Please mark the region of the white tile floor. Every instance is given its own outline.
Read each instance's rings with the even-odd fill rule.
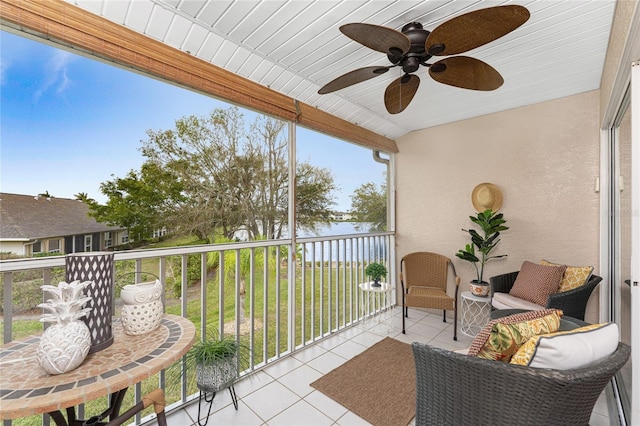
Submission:
[[[271,426],[288,425],[327,425],[350,426],[369,425],[364,420],[313,388],[309,384],[387,336],[409,343],[417,341],[448,349],[466,348],[473,340],[458,331],[458,341],[453,341],[453,320],[449,318],[447,323],[442,323],[442,313],[411,308],[407,324],[407,335],[401,333],[401,309],[395,308],[391,320],[393,330],[375,323],[347,329],[339,334],[328,338],[283,359],[249,377],[240,380],[234,385],[239,401],[238,411],[234,410],[229,391],[219,392],[214,400],[208,426],[233,425],[267,425]],[[198,400],[184,408],[170,413],[167,418],[168,426],[190,426],[198,424]],[[609,425],[606,399],[602,396],[596,404],[591,420],[591,426]]]

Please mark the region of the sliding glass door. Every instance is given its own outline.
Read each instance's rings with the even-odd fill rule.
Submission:
[[[640,157],[640,64],[633,64],[631,83],[627,86],[609,130],[608,149],[607,228],[608,256],[606,268],[609,279],[609,302],[606,310],[608,318],[602,319],[614,321],[619,325],[621,341],[637,348],[639,343],[640,306],[638,280],[640,269],[640,221],[638,213],[640,202],[638,177],[640,173],[639,161]],[[616,376],[613,384],[622,425],[640,424],[638,389],[638,354],[635,350],[631,359]]]
[[[635,367],[632,372],[630,367],[628,373],[632,377],[630,390],[628,396],[630,402],[631,410],[626,410],[632,419],[631,424],[640,424],[640,292],[640,58],[632,65],[631,124],[631,189],[631,207],[630,214],[631,218],[630,257],[630,279],[629,286],[631,294],[631,311],[630,315],[632,354],[631,362]],[[629,389],[628,383],[625,389]]]

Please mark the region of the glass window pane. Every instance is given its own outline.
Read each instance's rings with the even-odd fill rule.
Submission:
[[[60,240],[58,239],[52,239],[48,241],[49,248],[48,252],[59,252],[60,246]]]

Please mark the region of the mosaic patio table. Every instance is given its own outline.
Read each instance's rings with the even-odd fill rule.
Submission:
[[[39,342],[39,336],[35,335],[8,343],[0,348],[0,420],[12,419],[45,413],[49,413],[57,425],[82,424],[75,416],[75,406],[110,394],[112,419],[117,415],[127,388],[151,376],[175,362],[188,351],[195,341],[195,327],[188,319],[178,316],[165,314],[158,329],[146,334],[137,336],[126,335],[119,320],[113,322],[114,343],[101,351],[89,354],[83,363],[76,369],[60,375],[49,375],[43,371],[34,355]],[[65,420],[61,412],[65,408],[70,422]]]

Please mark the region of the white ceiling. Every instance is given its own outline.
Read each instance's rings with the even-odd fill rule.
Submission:
[[[392,1],[370,0],[234,0],[66,0],[85,9],[125,26],[294,98],[393,139],[414,130],[588,91],[599,88],[616,0],[524,0],[518,1],[406,0]],[[327,95],[317,95],[318,89],[336,77],[354,69],[374,65],[389,65],[386,56],[349,39],[339,31],[340,24],[361,22],[385,26],[399,30],[408,22],[420,22],[428,30],[453,17],[466,12],[503,4],[521,4],[529,9],[531,17],[525,24],[508,35],[464,54],[487,62],[501,73],[506,82],[497,91],[479,92],[444,85],[431,80],[424,66],[416,73],[422,80],[416,96],[404,112],[392,116],[385,110],[383,99],[386,86],[401,75],[401,68],[395,68],[383,75]]]

